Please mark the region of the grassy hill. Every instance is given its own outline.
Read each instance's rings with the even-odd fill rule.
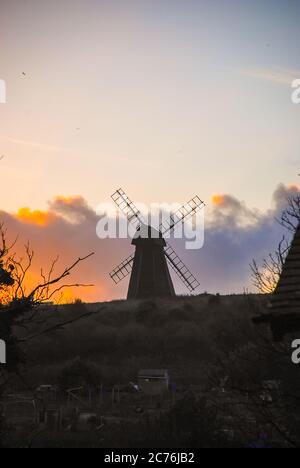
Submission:
[[[111,384],[135,381],[138,370],[147,367],[168,368],[177,383],[201,383],[203,379],[203,368],[216,360],[217,353],[224,348],[228,351],[239,348],[255,338],[256,331],[251,322],[251,318],[266,307],[266,297],[257,295],[243,295],[221,296],[204,295],[195,297],[179,297],[173,300],[116,301],[110,303],[88,304],[79,303],[68,305],[42,308],[38,313],[37,324],[23,334],[29,335],[61,322],[74,319],[90,311],[92,315],[68,325],[64,329],[40,336],[30,341],[26,348],[28,377],[34,385],[57,382],[63,369],[75,359],[79,358],[93,368],[93,372],[97,381]]]

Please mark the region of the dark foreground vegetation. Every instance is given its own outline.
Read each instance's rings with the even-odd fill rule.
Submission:
[[[21,371],[22,379],[11,378],[2,397],[4,403],[18,394],[36,396],[36,389],[42,385],[51,385],[57,389],[56,400],[63,409],[64,424],[58,431],[44,430],[36,421],[9,424],[9,411],[2,417],[1,438],[3,446],[166,447],[270,447],[300,447],[300,382],[299,369],[291,361],[291,335],[282,343],[274,343],[268,328],[253,326],[251,318],[266,311],[267,295],[218,296],[205,295],[192,298],[184,297],[171,301],[124,301],[101,304],[86,305],[80,302],[65,306],[44,306],[38,309],[30,327],[18,332],[18,338],[37,335],[29,341],[24,350],[26,361]],[[140,368],[168,369],[171,377],[170,391],[158,398],[134,392],[132,384],[137,383],[137,375]],[[71,411],[93,411],[95,420],[88,431],[72,426]],[[78,321],[72,321],[88,312],[96,313]],[[67,390],[81,387],[74,397]],[[45,334],[40,333],[50,327],[54,330]],[[55,326],[70,321],[64,328]]]

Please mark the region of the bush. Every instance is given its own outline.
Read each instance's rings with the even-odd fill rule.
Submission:
[[[94,364],[84,361],[79,358],[75,358],[72,362],[67,364],[62,371],[58,379],[58,383],[63,390],[69,390],[67,389],[83,386],[97,386],[101,381],[101,377],[98,372]]]

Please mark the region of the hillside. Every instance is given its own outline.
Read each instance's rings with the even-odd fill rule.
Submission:
[[[88,312],[93,314],[63,328],[31,340],[26,349],[28,374],[30,381],[36,385],[44,383],[56,383],[64,367],[69,365],[74,359],[79,358],[92,366],[97,380],[108,384],[123,383],[134,381],[140,368],[169,368],[173,379],[180,383],[200,383],[203,378],[202,368],[214,362],[216,355],[224,349],[230,351],[245,345],[245,335],[250,342],[255,338],[255,330],[250,319],[265,307],[267,299],[263,296],[248,295],[218,296],[203,295],[196,297],[179,297],[171,301],[116,301],[108,303],[90,304],[79,303],[68,305],[42,308],[38,313],[38,325],[23,333],[28,336],[55,324],[74,319]]]

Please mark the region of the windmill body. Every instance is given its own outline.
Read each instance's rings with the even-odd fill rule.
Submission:
[[[129,299],[136,298],[175,297],[175,292],[168,266],[170,266],[190,292],[194,291],[199,287],[199,283],[194,276],[178,256],[170,244],[166,242],[163,236],[173,231],[177,225],[181,224],[205,206],[198,196],[194,197],[177,211],[171,214],[170,218],[163,223],[156,229],[146,224],[143,219],[139,210],[129,198],[122,189],[118,189],[111,197],[119,209],[126,217],[128,221],[137,230],[132,242],[135,247],[135,252],[119,264],[110,274],[113,281],[117,284],[126,277],[131,274],[130,282],[127,297]]]
[[[175,297],[175,292],[170,273],[168,267],[164,250],[166,243],[162,236],[162,234],[149,226],[144,227],[148,231],[147,236],[141,236],[142,229],[138,231],[131,244],[135,246],[135,253],[133,261],[132,269],[127,298],[129,299],[134,298]]]

